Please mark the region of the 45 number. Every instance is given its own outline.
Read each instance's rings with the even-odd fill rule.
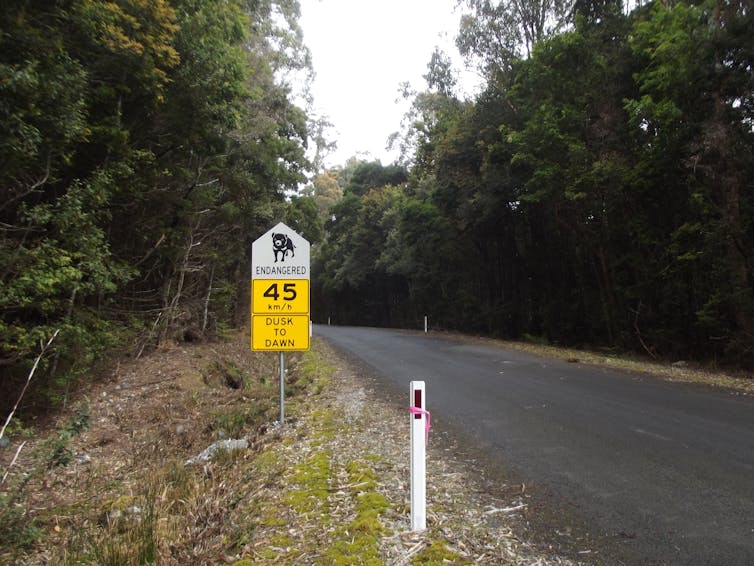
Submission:
[[[278,283],[273,283],[264,291],[263,296],[277,301],[281,298],[285,301],[293,301],[297,296],[297,292],[295,288],[295,283],[286,283],[282,285],[282,297],[280,292]]]

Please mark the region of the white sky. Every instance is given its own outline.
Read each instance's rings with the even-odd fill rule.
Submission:
[[[435,46],[439,46],[454,58],[455,66],[460,69],[462,65],[454,45],[461,13],[455,10],[456,0],[300,0],[301,10],[300,24],[304,33],[304,41],[311,51],[316,75],[312,89],[315,115],[327,117],[334,127],[329,136],[337,141],[338,149],[326,159],[326,166],[344,165],[347,159],[355,155],[364,159],[380,159],[385,166],[398,158],[397,152],[388,152],[385,148],[389,134],[401,129],[399,123],[411,104],[400,97],[399,85],[407,80],[416,91],[425,89],[424,74]]]

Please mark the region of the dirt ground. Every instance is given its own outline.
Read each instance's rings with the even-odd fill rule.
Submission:
[[[5,564],[327,564],[551,564],[599,563],[599,551],[582,540],[569,540],[567,557],[562,555],[562,547],[536,543],[529,521],[533,511],[524,485],[490,485],[480,464],[462,453],[451,439],[431,432],[428,453],[428,529],[411,533],[409,515],[408,412],[386,398],[374,383],[318,339],[309,353],[288,356],[286,424],[278,426],[277,354],[250,353],[247,336],[240,333],[229,341],[168,346],[139,359],[122,360],[101,380],[82,388],[56,421],[45,427],[16,428],[9,445],[0,449],[0,473],[8,475],[1,488],[0,563]],[[186,464],[214,442],[245,440],[241,450],[217,449],[209,459]]]

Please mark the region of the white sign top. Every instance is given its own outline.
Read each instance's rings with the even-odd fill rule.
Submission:
[[[252,267],[252,279],[310,279],[310,243],[285,224],[279,223],[253,242],[251,263]]]

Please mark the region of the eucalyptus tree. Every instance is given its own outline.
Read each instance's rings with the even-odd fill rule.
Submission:
[[[461,54],[471,60],[476,60],[486,76],[492,77],[498,73],[509,71],[515,60],[531,56],[536,43],[545,38],[565,29],[570,22],[574,0],[463,0],[464,4],[471,10],[470,14],[463,15],[456,42]]]

